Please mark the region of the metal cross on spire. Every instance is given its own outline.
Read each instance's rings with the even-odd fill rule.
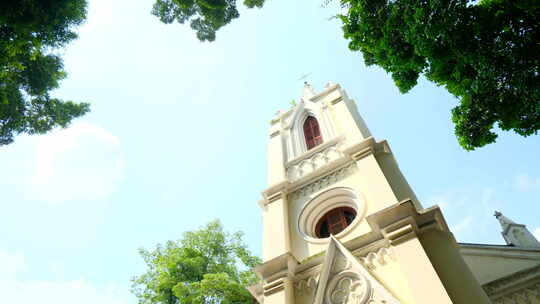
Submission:
[[[305,84],[307,81],[305,80],[309,77],[308,76],[312,74],[312,72],[305,74],[301,76],[301,77],[297,79],[297,81],[302,80],[304,80]]]

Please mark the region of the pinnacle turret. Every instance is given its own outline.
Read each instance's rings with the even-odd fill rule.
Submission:
[[[304,81],[304,86],[303,91],[302,98],[307,100],[308,99],[316,95],[316,94],[311,84],[310,84],[306,81],[305,83]]]
[[[524,224],[519,224],[513,221],[496,210],[494,215],[498,220],[500,224],[502,229],[501,233],[507,244],[510,245],[520,247],[540,247],[540,243],[526,227]]]

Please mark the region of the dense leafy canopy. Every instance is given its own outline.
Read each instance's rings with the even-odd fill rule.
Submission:
[[[132,291],[138,298],[140,304],[220,304],[245,303],[253,304],[254,300],[245,287],[256,282],[256,277],[250,269],[260,263],[259,258],[252,256],[242,241],[242,233],[231,234],[224,232],[221,225],[217,220],[196,231],[184,233],[183,238],[177,242],[169,241],[163,246],[159,244],[156,249],[152,251],[141,249],[140,253],[146,263],[148,269],[146,273],[133,279]]]
[[[497,136],[492,130],[496,123],[502,130],[512,130],[524,136],[536,133],[540,128],[540,2],[533,0],[512,1],[506,0],[485,0],[478,4],[465,0],[432,0],[428,1],[408,0],[345,0],[349,7],[348,13],[342,17],[344,34],[350,41],[349,48],[363,52],[366,65],[379,65],[391,74],[401,92],[406,92],[415,86],[420,74],[439,85],[445,86],[449,92],[460,98],[460,104],[451,112],[459,142],[465,149],[470,150],[494,142]]]
[[[57,126],[66,127],[73,118],[83,115],[89,110],[88,104],[84,103],[79,104],[50,97],[50,92],[59,86],[59,81],[66,77],[61,57],[53,53],[55,48],[62,47],[78,36],[73,30],[75,26],[79,25],[86,19],[86,0],[2,0],[0,4],[0,145],[12,143],[15,135],[21,133],[44,133]]]
[[[216,31],[234,19],[239,17],[239,13],[236,4],[236,0],[157,0],[153,6],[152,12],[155,16],[159,17],[162,22],[169,24],[175,21],[175,20],[182,24],[187,21],[190,21],[191,28],[196,31],[198,39],[202,41],[215,41]],[[244,0],[244,5],[250,8],[257,7],[261,7],[265,0]]]
[[[479,2],[470,0],[340,0],[347,12],[340,16],[345,37],[350,40],[349,49],[362,52],[366,65],[378,65],[390,73],[401,92],[408,92],[416,85],[418,77],[423,74],[426,78],[441,86],[460,99],[460,104],[452,110],[452,117],[459,142],[465,149],[470,150],[494,142],[497,136],[493,131],[494,125],[506,130],[513,130],[523,136],[534,134],[540,129],[540,38],[540,0],[484,0]],[[235,0],[157,0],[153,11],[163,22],[170,23],[175,19],[182,23],[191,18],[191,24],[200,40],[215,40],[215,31],[238,16]],[[248,7],[263,5],[264,1],[244,1]]]

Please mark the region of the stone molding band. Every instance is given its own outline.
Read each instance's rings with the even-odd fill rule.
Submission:
[[[442,216],[440,208],[435,206],[419,211],[411,200],[406,200],[366,217],[372,231],[366,235],[352,240],[346,243],[347,246],[360,263],[368,268],[373,269],[395,259],[392,247],[403,241],[417,236],[433,229],[449,232],[448,227]],[[300,286],[298,281],[307,279],[311,276],[317,277],[324,258],[324,252],[301,263],[289,253],[284,254],[268,261],[254,269],[255,273],[263,280],[264,284],[262,292],[267,293],[277,291],[283,284],[283,278],[287,278]]]
[[[356,165],[356,161],[373,154],[386,153],[392,153],[386,141],[376,142],[372,136],[355,145],[336,150],[334,152],[340,156],[335,158],[321,166],[311,170],[311,171],[291,179],[287,177],[283,181],[269,187],[262,192],[263,199],[258,202],[262,208],[268,204],[285,197],[289,194],[307,187],[316,187],[321,181],[314,179],[317,177],[324,176],[324,182],[331,180],[335,174],[342,174],[341,170],[344,168],[350,168]],[[300,166],[303,160],[293,160],[294,166]],[[336,143],[332,143],[328,149],[333,148]],[[324,149],[320,153],[325,153]],[[316,155],[309,154],[310,157]]]

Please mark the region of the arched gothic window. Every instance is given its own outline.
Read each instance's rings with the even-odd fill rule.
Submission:
[[[313,148],[322,143],[323,142],[318,122],[317,121],[313,116],[308,116],[308,117],[305,121],[303,127],[305,139],[307,147],[308,150]]]

